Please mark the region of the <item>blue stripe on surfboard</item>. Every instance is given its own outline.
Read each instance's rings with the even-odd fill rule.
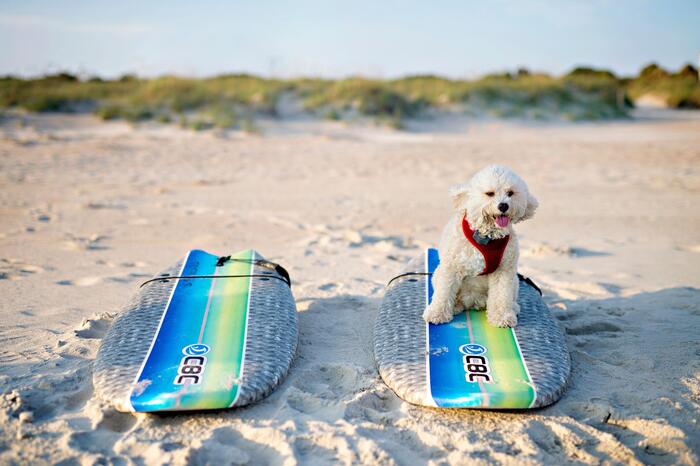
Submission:
[[[437,268],[439,264],[439,259],[438,250],[433,248],[429,248],[426,253],[426,273],[433,273]],[[432,276],[428,276],[428,303],[432,302],[432,297],[434,293],[434,288],[432,282]]]
[[[212,279],[180,279],[177,283],[156,338],[131,397],[131,403],[134,411],[151,411],[155,409],[172,409],[176,407],[178,394],[184,386],[174,384],[183,355],[181,351],[187,345],[197,343],[210,289],[212,284]],[[181,275],[211,275],[215,273],[218,257],[199,250],[190,251]],[[174,312],[178,309],[186,309],[188,312]]]
[[[427,333],[428,343],[428,371],[430,395],[438,407],[466,407],[483,405],[485,395],[482,391],[479,384],[466,382],[462,358],[459,347],[464,344],[470,343],[466,317],[465,311],[455,316],[451,322],[437,325],[429,324]],[[427,250],[426,265],[426,272],[433,273],[439,265],[439,258],[437,249],[431,248]],[[427,302],[431,303],[434,291],[432,281],[432,275],[428,275]]]

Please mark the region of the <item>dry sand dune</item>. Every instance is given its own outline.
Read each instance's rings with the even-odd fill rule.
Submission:
[[[363,126],[307,122],[262,124],[265,135],[184,131],[168,127],[101,123],[84,116],[7,117],[0,126],[0,409],[0,464],[123,464],[521,464],[604,463],[697,464],[700,439],[700,122],[697,118],[538,127],[497,123],[451,124],[461,132],[416,131],[404,133]],[[371,350],[372,326],[386,281],[425,246],[435,243],[450,210],[446,187],[493,161],[510,165],[526,179],[542,204],[537,216],[520,226],[523,254],[520,269],[543,287],[545,297],[566,334],[573,361],[572,383],[563,399],[551,407],[531,412],[449,411],[419,408],[400,401],[378,378]],[[90,367],[110,320],[141,282],[195,247],[222,254],[251,246],[290,269],[300,315],[300,347],[288,378],[268,399],[244,409],[187,415],[134,415],[118,413],[94,396]]]

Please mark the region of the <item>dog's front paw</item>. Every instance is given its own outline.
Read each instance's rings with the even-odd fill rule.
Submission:
[[[429,323],[438,324],[450,322],[454,316],[452,312],[445,312],[445,306],[438,306],[434,303],[427,306],[422,316],[425,321]]]
[[[517,324],[517,316],[514,312],[500,313],[492,313],[487,311],[487,319],[489,323],[493,326],[500,327],[515,327]]]

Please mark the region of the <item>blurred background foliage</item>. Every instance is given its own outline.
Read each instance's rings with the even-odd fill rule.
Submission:
[[[425,117],[440,111],[457,111],[469,114],[511,118],[582,120],[596,120],[626,117],[637,99],[652,97],[662,105],[673,108],[700,108],[700,87],[697,69],[688,64],[675,73],[650,63],[635,77],[621,78],[606,70],[577,68],[563,76],[556,77],[523,69],[510,73],[492,74],[473,80],[455,80],[429,75],[387,80],[353,77],[342,79],[269,79],[243,74],[234,74],[198,79],[169,76],[147,79],[127,74],[118,79],[82,78],[66,73],[26,79],[9,76],[0,78],[0,107],[4,109],[16,108],[31,112],[93,112],[104,120],[121,119],[133,122],[153,120],[163,123],[175,122],[196,130],[215,127],[254,130],[256,117],[277,117],[281,98],[293,99],[306,112],[322,118],[337,120],[371,117],[399,128],[405,119]]]

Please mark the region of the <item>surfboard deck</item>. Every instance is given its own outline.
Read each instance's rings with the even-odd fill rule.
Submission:
[[[518,299],[521,308],[518,325],[513,329],[490,326],[484,310],[465,310],[448,323],[437,325],[425,323],[422,318],[423,311],[432,298],[433,291],[431,275],[439,263],[438,250],[430,248],[410,263],[407,267],[388,287],[375,324],[375,357],[380,374],[389,387],[402,398],[414,404],[446,408],[525,409],[548,405],[557,400],[564,391],[570,372],[570,359],[563,335],[536,288],[521,280]]]
[[[116,406],[118,410],[141,412],[217,409],[244,405],[264,397],[279,383],[286,373],[296,350],[298,335],[296,308],[287,277],[272,267],[254,250],[245,250],[224,258],[199,250],[192,250],[177,264],[143,284],[115,321],[105,337],[96,359],[93,380],[98,395]]]

